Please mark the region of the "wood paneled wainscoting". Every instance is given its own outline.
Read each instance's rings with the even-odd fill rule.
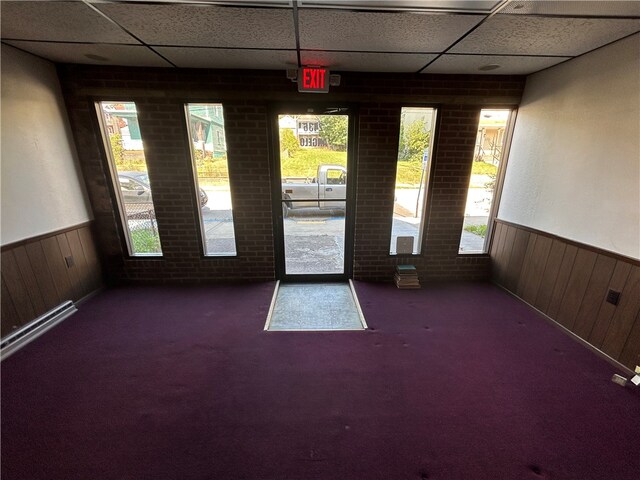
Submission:
[[[490,255],[492,259],[492,280],[502,286],[590,344],[631,369],[640,364],[640,261],[555,236],[551,234],[496,219]],[[617,306],[607,302],[607,295],[610,289],[621,293]]]
[[[20,327],[67,300],[77,301],[98,289],[102,286],[102,276],[100,263],[96,251],[94,240],[89,223],[80,225],[3,246],[1,252],[1,336],[4,337]]]

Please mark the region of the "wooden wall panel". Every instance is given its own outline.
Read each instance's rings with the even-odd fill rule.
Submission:
[[[55,287],[53,277],[47,263],[44,251],[40,242],[32,242],[24,246],[26,252],[40,292],[43,298],[45,305],[47,311],[53,308],[61,303],[61,299]]]
[[[63,255],[58,242],[56,236],[41,239],[40,243],[45,254],[46,262],[53,276],[55,286],[61,301],[71,300],[74,296],[74,290],[71,283]]]
[[[69,280],[71,298],[81,298],[82,294],[81,278],[78,272],[77,263],[77,259],[74,259],[74,268],[68,267],[65,258],[69,257],[73,257],[66,234],[66,232],[55,236],[55,238],[58,244],[60,250],[62,262]]]
[[[515,230],[511,229],[508,225],[504,225],[502,230],[502,234],[500,239],[500,243],[498,251],[500,252],[501,260],[499,271],[500,278],[505,279],[508,271],[508,265],[511,253],[513,242],[513,237],[515,234]]]
[[[526,301],[531,304],[535,302],[542,280],[544,271],[546,266],[546,262],[552,245],[552,239],[541,235],[537,235],[535,247],[532,253],[530,269],[528,272],[521,297]]]
[[[580,249],[577,253],[569,278],[566,290],[563,296],[557,316],[557,321],[569,329],[573,329],[577,314],[583,301],[584,297],[597,257],[596,252]]]
[[[504,243],[504,237],[506,234],[506,230],[508,227],[501,224],[496,224],[494,229],[493,229],[491,245],[490,256],[501,259],[500,260],[492,263],[492,275],[497,277],[501,277],[503,268],[502,261],[502,256],[497,253],[500,251]]]
[[[496,268],[492,270],[493,280],[521,298],[585,340],[631,369],[640,363],[640,260],[631,259],[543,232],[502,221],[496,220],[496,232],[491,249],[492,263]],[[619,304],[615,306],[605,300],[609,289],[621,292]]]
[[[632,329],[627,340],[624,348],[619,360],[622,363],[626,365],[640,365],[640,312],[639,312]]]
[[[25,248],[24,246],[19,246],[12,251],[15,257],[23,280],[26,286],[35,314],[37,317],[48,310],[45,303],[44,298],[40,290],[34,273]]]
[[[616,259],[600,254],[597,259],[575,322],[573,328],[574,333],[583,338],[587,339],[592,329],[602,305],[605,301],[606,296],[616,263]]]
[[[84,227],[77,230],[80,240],[87,265],[88,273],[87,277],[88,281],[87,294],[101,287],[102,285],[102,276],[100,264],[94,240],[91,231],[89,227]]]
[[[547,311],[547,315],[555,319],[564,295],[578,250],[574,245],[567,245],[564,254],[555,282],[553,291]]]
[[[1,286],[0,294],[2,299],[1,304],[1,309],[0,314],[2,315],[1,328],[0,330],[3,337],[11,333],[13,329],[20,325],[21,323],[7,287],[3,278],[0,278]]]
[[[518,284],[522,266],[527,248],[530,234],[528,231],[521,230],[517,230],[515,234],[515,238],[508,264],[505,280],[505,286],[511,291],[515,291]]]
[[[517,232],[515,228],[507,225],[507,230],[502,252],[504,264],[504,268],[502,277],[502,281],[506,282],[507,278],[508,266],[513,252],[513,248],[515,241],[515,237]]]
[[[502,233],[504,226],[503,224],[495,224],[495,225],[492,231],[492,238],[490,248],[490,255],[493,257],[497,257],[497,249],[499,243],[498,239]]]
[[[1,333],[3,337],[58,305],[66,300],[78,300],[102,286],[102,273],[90,229],[86,224],[81,226],[23,241],[2,247],[2,261],[1,265],[2,293],[1,302],[2,306]],[[65,261],[65,256],[72,256],[74,266],[68,267]]]
[[[17,312],[20,325],[27,323],[31,320],[36,317],[35,311],[28,293],[28,289],[23,280],[17,263],[14,255],[12,251],[1,252],[2,277],[6,285],[14,306]]]
[[[524,286],[528,277],[528,272],[531,267],[531,263],[536,242],[537,238],[537,234],[530,234],[527,246],[523,260],[519,276],[517,280],[516,291],[515,289],[517,295],[521,296],[524,289]]]
[[[598,313],[594,326],[588,337],[588,341],[597,348],[601,348],[603,342],[609,327],[612,318],[617,307],[605,301],[603,301]],[[608,288],[613,290],[622,292],[631,271],[631,265],[625,262],[618,261],[610,282]]]
[[[560,268],[566,247],[564,243],[558,240],[553,240],[549,255],[546,260],[540,287],[535,302],[532,304],[541,311],[547,313],[555,285],[555,283]]]
[[[83,296],[90,292],[88,290],[90,284],[88,268],[87,262],[83,251],[82,246],[78,232],[74,230],[65,234],[65,236],[75,263],[75,269],[70,269],[70,271],[75,270],[78,282],[77,286],[80,290],[80,295]]]
[[[636,318],[640,309],[640,267],[634,266],[631,271],[621,295],[619,304],[616,309],[603,343],[602,350],[606,353],[615,358],[619,358],[622,351],[628,338]]]

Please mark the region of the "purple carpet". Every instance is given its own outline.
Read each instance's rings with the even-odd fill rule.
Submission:
[[[315,333],[262,331],[274,284],[192,288],[150,287],[107,290],[81,306],[79,312],[2,363],[2,480],[245,479],[249,480],[432,479],[476,480],[531,479],[640,479],[640,389],[624,388],[609,381],[616,369],[544,321],[538,314],[492,285],[482,284],[431,285],[419,291],[400,291],[390,284],[356,284],[370,331]]]

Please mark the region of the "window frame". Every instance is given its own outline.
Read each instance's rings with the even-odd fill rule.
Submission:
[[[425,192],[420,206],[422,211],[422,217],[416,239],[417,246],[413,249],[418,253],[391,253],[391,242],[393,235],[393,205],[391,212],[391,229],[389,233],[388,251],[387,256],[395,258],[412,258],[424,256],[425,240],[425,231],[429,223],[431,200],[433,194],[432,190],[432,186],[434,179],[433,173],[435,168],[435,160],[437,153],[437,143],[440,127],[441,117],[440,112],[441,106],[437,104],[402,104],[399,111],[400,119],[397,136],[399,149],[400,135],[402,124],[402,108],[411,108],[432,109],[436,121],[432,121],[431,136],[429,147],[429,163],[424,181]],[[399,160],[396,152],[395,170],[393,190],[395,197],[395,193],[398,171],[398,164]]]
[[[224,147],[227,152],[227,169],[229,166],[226,132],[226,125],[227,121],[224,108],[224,103],[221,101],[189,101],[185,100],[182,102],[184,114],[183,124],[185,129],[185,136],[189,151],[189,161],[193,177],[193,193],[195,201],[196,215],[198,219],[198,225],[200,238],[201,254],[201,258],[208,259],[216,259],[235,258],[239,257],[238,250],[236,223],[235,217],[233,217],[233,193],[234,189],[233,185],[231,172],[229,170],[229,186],[232,204],[232,215],[233,223],[232,225],[235,254],[207,254],[206,238],[199,193],[200,186],[198,177],[197,166],[195,160],[195,154],[191,131],[189,105],[213,105],[215,115],[219,115],[223,118],[225,125],[222,134],[222,138]]]
[[[132,99],[125,101],[120,98],[114,99],[92,98],[96,114],[94,118],[96,122],[102,142],[103,153],[110,179],[109,183],[112,201],[115,199],[117,212],[120,219],[119,228],[128,257],[138,259],[144,258],[149,259],[159,259],[164,257],[164,251],[158,225],[156,219],[156,228],[158,231],[158,238],[160,245],[160,253],[134,253],[132,244],[131,233],[125,212],[123,195],[119,180],[119,173],[116,167],[109,138],[109,130],[106,124],[105,113],[102,108],[102,104],[107,103],[133,103],[136,107],[136,117],[138,114],[138,107],[136,101]],[[149,184],[152,192],[151,178],[149,178]],[[145,164],[147,164],[147,175],[148,173],[148,166],[145,154]],[[153,202],[154,212],[157,210]],[[144,151],[144,142],[141,138],[143,145],[143,153]]]
[[[496,181],[493,193],[492,203],[489,212],[487,223],[487,229],[484,240],[482,252],[460,252],[460,245],[464,228],[464,215],[466,211],[466,204],[469,192],[469,185],[467,188],[467,194],[465,197],[465,209],[463,216],[458,246],[458,256],[467,258],[475,256],[478,257],[484,257],[489,256],[493,240],[493,235],[495,220],[498,215],[501,197],[510,151],[513,134],[519,106],[513,105],[485,106],[483,105],[479,111],[476,133],[478,130],[483,109],[484,110],[509,110],[509,117],[506,124],[504,135],[504,141],[502,154],[496,175]],[[470,167],[473,166],[473,156],[475,153],[475,147],[471,159]],[[471,173],[470,171],[469,184],[471,181]]]

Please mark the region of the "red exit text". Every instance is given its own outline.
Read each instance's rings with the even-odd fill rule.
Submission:
[[[324,93],[329,91],[329,70],[322,68],[317,68],[305,67],[298,70],[298,91],[303,92]]]

